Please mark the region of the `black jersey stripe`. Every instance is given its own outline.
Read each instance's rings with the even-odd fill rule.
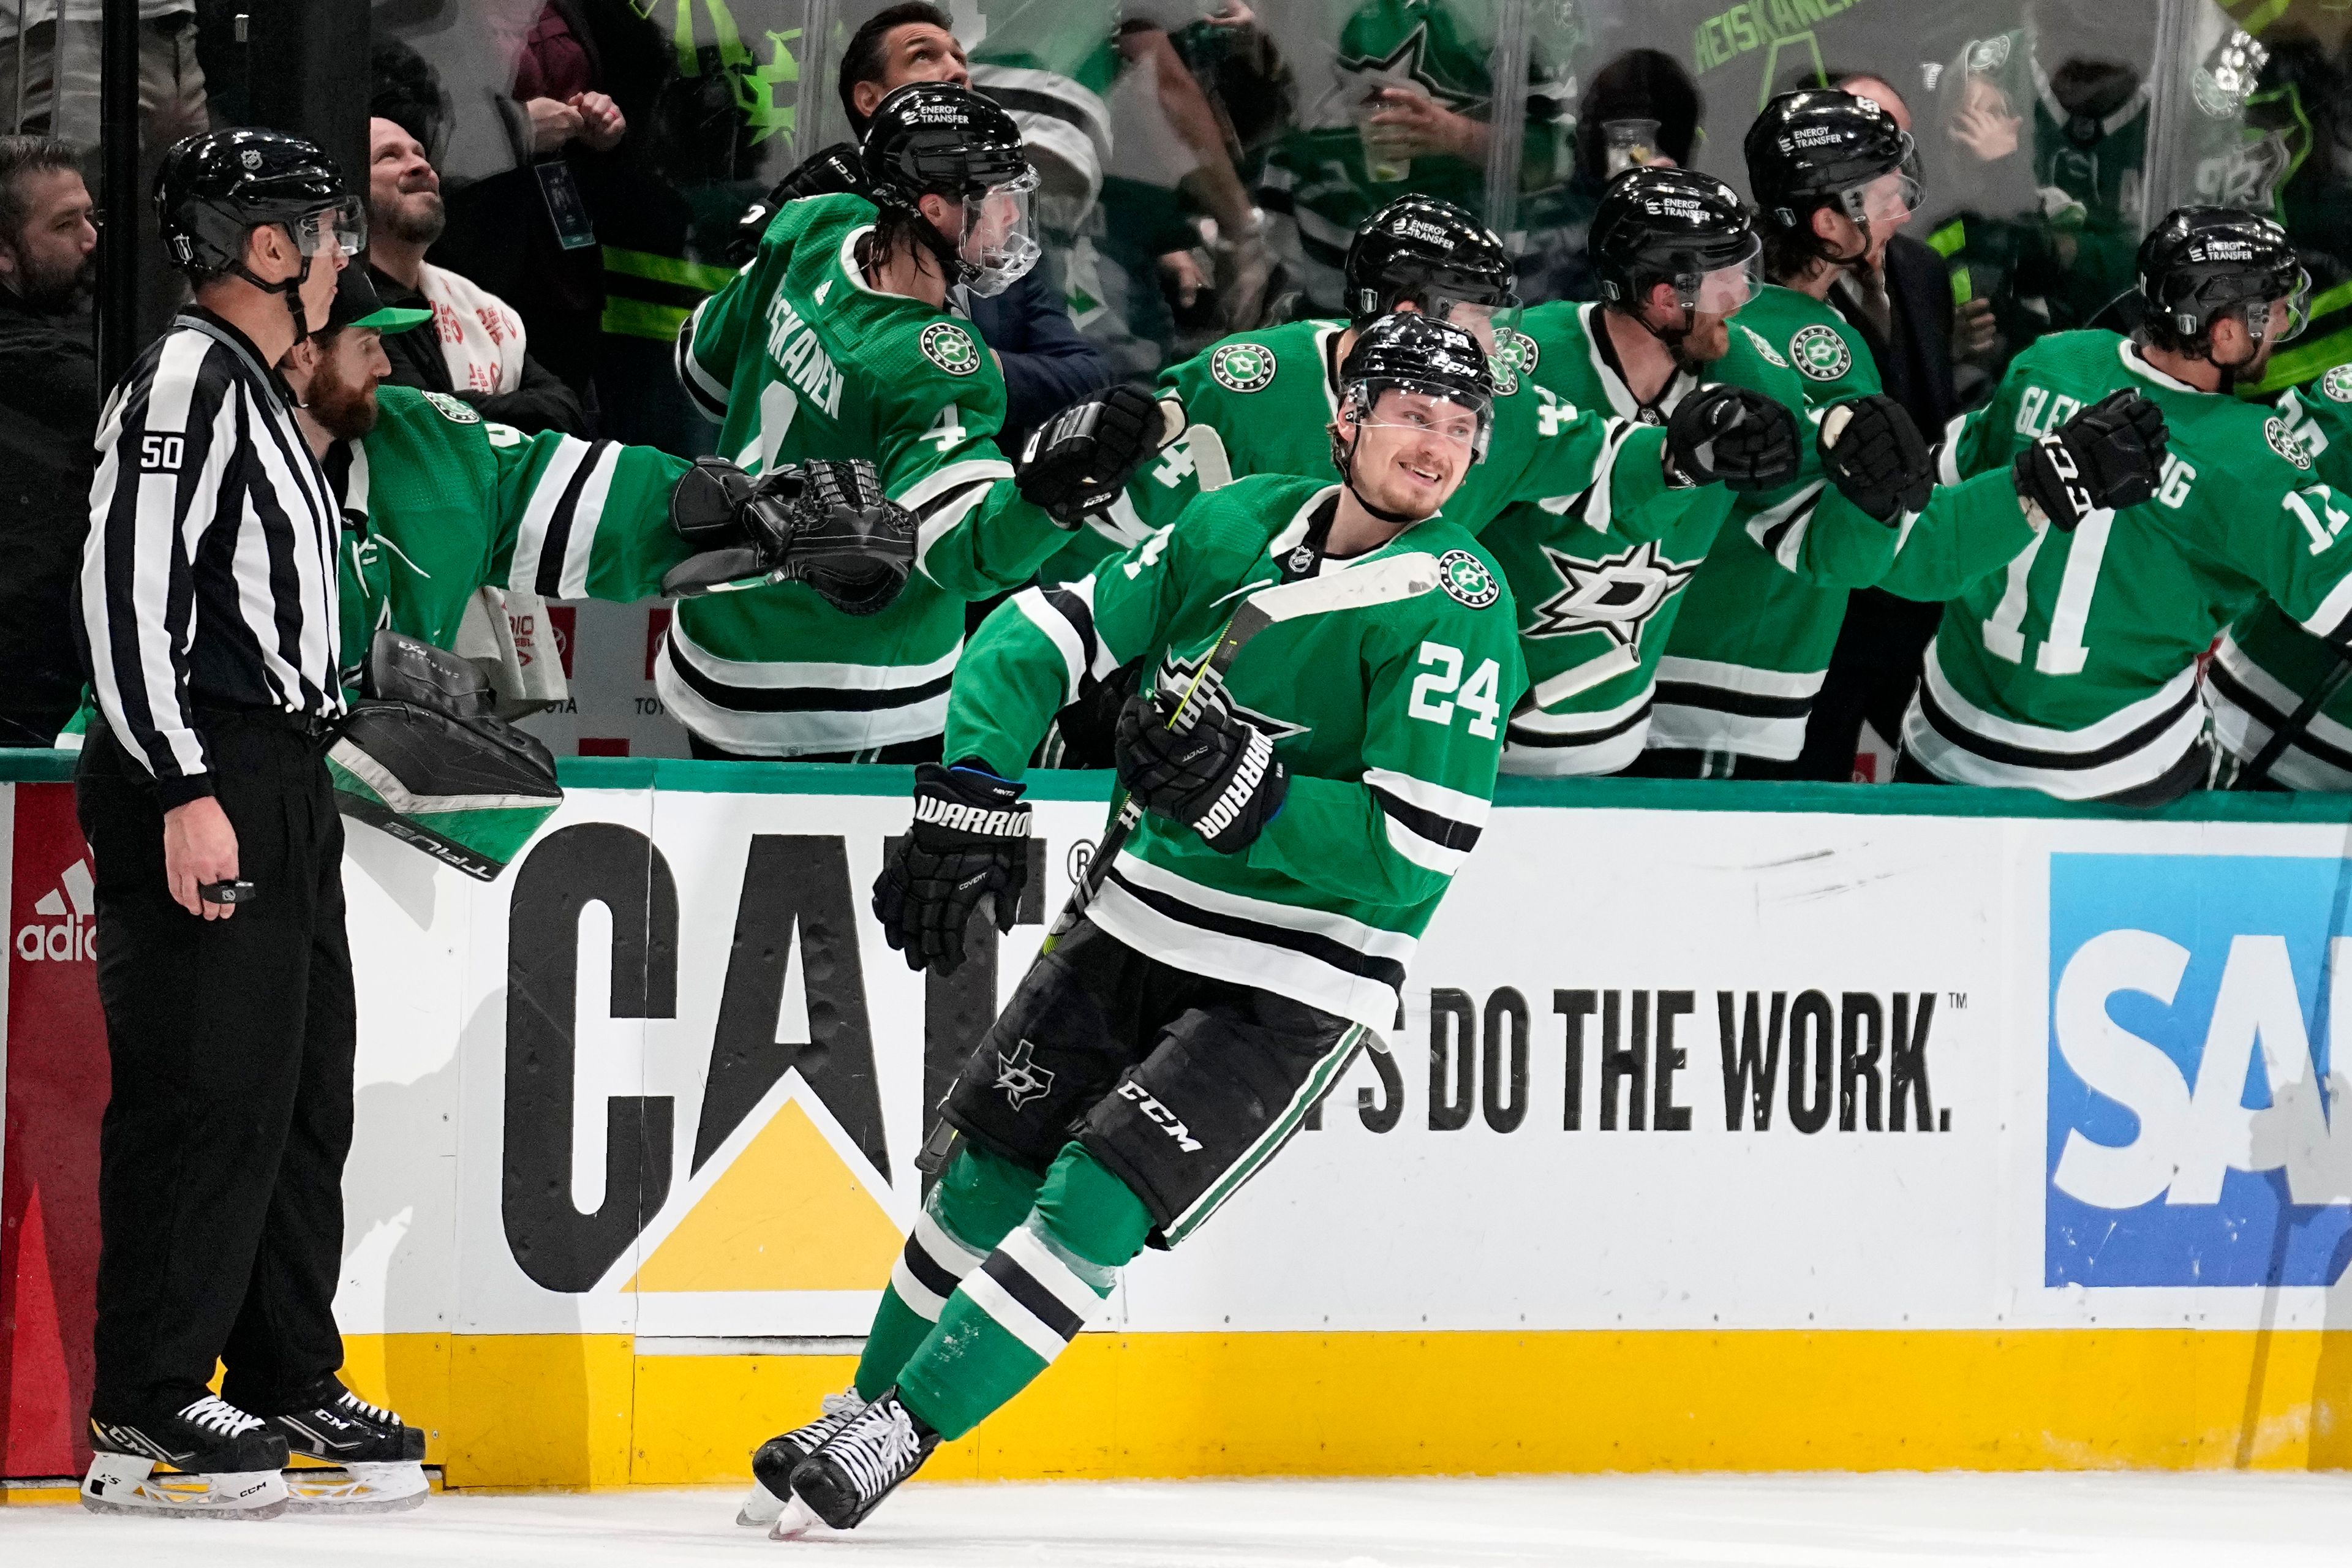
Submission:
[[[1402,963],[1364,952],[1323,935],[1202,909],[1171,894],[1146,888],[1125,876],[1114,866],[1108,875],[1125,893],[1166,918],[1219,934],[1286,950],[1339,970],[1402,990],[1406,972]]]
[[[715,706],[740,712],[870,712],[915,706],[948,691],[952,671],[919,684],[872,689],[822,687],[756,688],[728,685],[695,668],[671,640],[667,646],[670,667],[689,688]]]
[[[1649,721],[1655,700],[1654,697],[1619,722],[1602,729],[1570,732],[1554,732],[1528,729],[1514,721],[1507,727],[1510,743],[1532,747],[1571,748],[1591,745],[1621,736]]]
[[[1922,714],[1933,729],[1951,743],[1985,760],[2012,767],[2065,772],[2086,771],[2125,759],[2150,747],[2200,700],[2193,682],[2180,699],[2157,716],[2111,743],[2085,752],[2063,752],[2037,750],[1988,738],[1971,731],[1937,702],[1930,686],[1923,681],[1918,695]]]
[[[1092,613],[1085,598],[1066,586],[1041,590],[1045,602],[1069,625],[1077,637],[1081,650],[1081,679],[1091,676],[1099,658],[1100,648]]]
[[[1075,1338],[1083,1326],[1083,1320],[1047,1288],[1029,1275],[1020,1264],[1000,1248],[989,1255],[981,1270],[1003,1288],[1007,1295],[1066,1342]]]
[[[1767,719],[1806,719],[1814,705],[1814,695],[1790,697],[1738,691],[1724,688],[1662,679],[1656,684],[1654,701],[1657,705],[1708,710],[1739,716]]]
[[[1388,815],[1419,837],[1448,849],[1467,853],[1478,843],[1481,828],[1433,812],[1376,784],[1366,785]]]
[[[2239,680],[2218,658],[2209,665],[2205,678],[2219,695],[2242,710],[2266,729],[2275,732],[2292,717]],[[2316,737],[2307,726],[2290,744],[2289,749],[2300,751],[2343,772],[2352,773],[2352,752]]]
[[[590,445],[574,468],[548,521],[542,539],[534,590],[543,597],[560,597],[563,573],[578,502],[595,469],[614,445],[611,440],[599,440]]]

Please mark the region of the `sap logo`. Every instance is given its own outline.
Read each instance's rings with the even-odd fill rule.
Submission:
[[[1189,1128],[1175,1113],[1143,1089],[1138,1082],[1130,1079],[1119,1084],[1118,1091],[1120,1097],[1135,1103],[1145,1117],[1157,1125],[1176,1142],[1181,1152],[1187,1153],[1200,1152],[1204,1146],[1190,1134]]]
[[[44,893],[35,905],[35,912],[56,923],[26,923],[15,933],[16,954],[26,962],[66,962],[95,960],[93,879],[86,859],[79,859],[62,873],[59,887]]]
[[[2097,1286],[2332,1284],[2352,1255],[2352,1111],[2341,1097],[2352,1083],[2331,1067],[2340,1051],[2352,1058],[2352,935],[2344,931],[2347,866],[2335,858],[2053,855],[2050,877],[2050,1037],[2045,1208],[2045,1283]]]

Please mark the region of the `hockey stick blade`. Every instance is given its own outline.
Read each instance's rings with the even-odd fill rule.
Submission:
[[[1282,622],[1409,600],[1434,590],[1438,583],[1437,560],[1425,552],[1411,552],[1350,567],[1330,574],[1270,585],[1250,593],[1235,611],[1212,653],[1188,688],[1173,719],[1181,714],[1202,679],[1212,673],[1222,679],[1248,643],[1267,627]],[[1078,919],[1108,876],[1110,866],[1143,814],[1131,799],[1121,799],[1117,814],[1040,949],[1049,953]]]

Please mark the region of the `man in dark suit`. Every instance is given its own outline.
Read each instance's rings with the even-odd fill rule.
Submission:
[[[1833,283],[1826,301],[1859,331],[1874,358],[1886,394],[1902,405],[1931,445],[1961,410],[1954,382],[1952,343],[1955,322],[1949,263],[1930,246],[1899,232],[1889,238],[1880,268],[1853,268]],[[1853,593],[1835,650],[1811,719],[1799,777],[1838,779],[1858,775],[1861,726],[1867,721],[1889,751],[1940,617],[1942,605],[1912,602],[1874,588]],[[1867,73],[1843,73],[1829,84],[1882,104],[1906,134],[1912,130],[1909,110],[1889,82]]]

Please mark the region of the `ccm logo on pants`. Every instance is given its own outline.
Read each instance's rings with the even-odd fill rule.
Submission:
[[[1201,1151],[1203,1145],[1191,1135],[1188,1127],[1175,1113],[1143,1089],[1137,1081],[1130,1079],[1119,1085],[1118,1091],[1121,1097],[1137,1104],[1144,1115],[1175,1140],[1181,1151],[1189,1153]]]

